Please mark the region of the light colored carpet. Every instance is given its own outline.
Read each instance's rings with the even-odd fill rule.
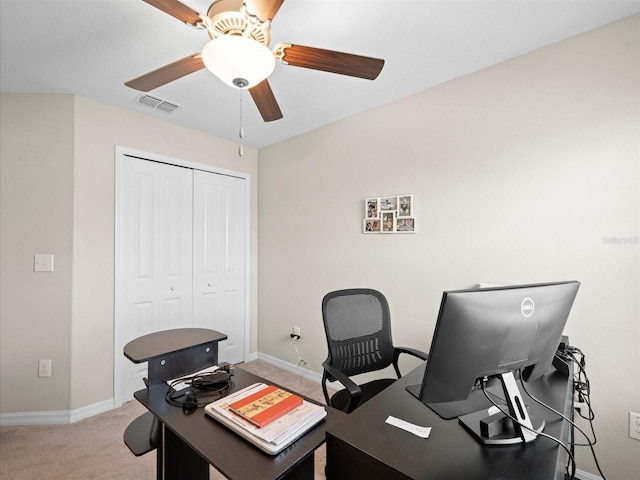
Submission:
[[[155,479],[155,452],[136,458],[123,443],[123,433],[130,422],[147,410],[135,400],[113,410],[69,425],[23,426],[0,427],[0,480],[151,480]],[[237,366],[324,403],[320,385],[258,360]],[[325,449],[323,445],[315,454],[315,480],[324,480]],[[220,480],[225,478],[211,467],[210,480]]]

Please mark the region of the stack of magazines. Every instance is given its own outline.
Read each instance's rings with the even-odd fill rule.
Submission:
[[[262,383],[256,383],[207,405],[204,409],[206,413],[232,430],[268,454],[275,455],[284,449],[326,417],[326,409],[322,406],[311,403],[292,393],[282,389]]]

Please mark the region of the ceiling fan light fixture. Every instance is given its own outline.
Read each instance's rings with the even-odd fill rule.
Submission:
[[[202,59],[206,68],[228,85],[238,88],[251,88],[270,76],[275,67],[275,59],[271,51],[264,45],[252,39],[237,35],[223,35],[209,41],[202,50]]]

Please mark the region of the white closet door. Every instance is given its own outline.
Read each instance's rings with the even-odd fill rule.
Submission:
[[[155,331],[192,326],[192,279],[193,177],[190,169],[129,157],[124,157],[118,162],[117,221],[117,251],[115,355],[121,359],[122,378],[116,385],[121,387],[122,402],[131,399],[134,392],[144,387],[142,379],[146,374],[146,363],[135,365],[122,355],[124,345],[130,340]]]
[[[246,251],[246,209],[245,180],[241,178],[194,170],[194,235],[193,244],[194,252],[193,303],[194,325],[204,328],[210,328],[226,334],[229,339],[219,344],[219,360],[231,363],[244,362],[245,326],[245,273]]]

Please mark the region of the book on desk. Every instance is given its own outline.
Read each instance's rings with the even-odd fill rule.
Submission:
[[[257,383],[244,388],[206,406],[205,413],[226,426],[242,437],[268,454],[274,455],[280,452],[324,419],[327,413],[323,406],[314,404],[286,391],[289,395],[281,396],[286,399],[286,404],[276,408],[278,414],[273,418],[259,426],[254,422],[233,410],[232,404],[237,411],[280,389],[263,383]],[[293,403],[298,403],[291,408],[287,409]]]
[[[241,417],[261,428],[297,407],[303,404],[303,398],[292,393],[274,386],[268,386],[248,396],[236,401],[229,403],[229,409]]]

